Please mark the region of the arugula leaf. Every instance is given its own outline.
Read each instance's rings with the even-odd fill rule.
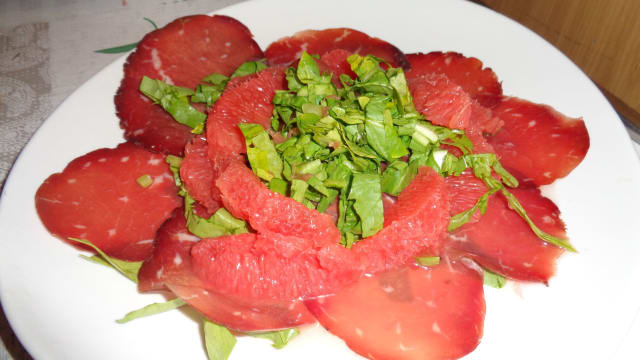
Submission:
[[[425,266],[434,266],[440,264],[440,257],[438,256],[423,256],[421,257],[416,257],[416,260],[420,265]]]
[[[525,210],[515,196],[506,189],[502,188],[501,191],[507,200],[510,208],[520,215],[528,224],[534,233],[541,239],[547,242],[555,245],[565,249],[572,252],[578,252],[569,242],[564,239],[554,236],[545,232],[536,226],[527,214]]]
[[[163,303],[156,303],[150,304],[144,307],[130,312],[126,314],[123,318],[116,320],[117,323],[125,323],[136,319],[161,313],[175,309],[180,307],[186,305],[186,302],[180,298],[176,298]]]
[[[381,193],[380,177],[376,174],[367,174],[359,173],[354,175],[348,198],[350,200],[356,200],[353,206],[360,219],[362,228],[362,236],[367,237],[373,235],[382,229],[384,220],[383,215],[383,209]]]
[[[240,123],[238,126],[244,135],[246,143],[247,155],[253,172],[259,177],[269,182],[274,178],[282,178],[283,164],[268,134],[260,124]]]
[[[110,257],[100,249],[89,241],[88,240],[68,237],[68,240],[78,242],[94,249],[101,257],[94,256],[88,257],[82,255],[80,256],[93,262],[112,267],[128,278],[136,283],[138,282],[138,272],[143,262],[134,262],[126,261]]]
[[[272,341],[272,346],[277,349],[281,349],[288,344],[288,342],[296,336],[299,335],[299,331],[295,328],[290,328],[277,331],[263,332],[254,332],[248,333],[248,335],[259,338],[263,338]]]
[[[137,178],[136,181],[141,187],[145,188],[149,186],[153,183],[153,179],[148,173]]]
[[[203,322],[205,345],[209,360],[227,360],[237,341],[234,335],[225,327],[212,322],[204,318]]]
[[[484,284],[498,289],[504,287],[506,284],[507,280],[501,275],[486,269],[483,269],[483,278]]]
[[[138,44],[138,42],[134,42],[134,43],[108,48],[96,50],[94,52],[106,54],[111,54],[122,53],[127,52],[136,48]],[[144,17],[143,19],[150,23],[154,28],[154,30],[157,30],[158,28],[155,22],[152,20],[148,18]]]
[[[242,64],[237,68],[231,76],[231,78],[244,76],[256,73],[267,68],[266,61],[267,60],[263,59],[258,61],[249,61]]]
[[[189,104],[188,96],[196,94],[193,90],[187,88],[170,85],[162,81],[153,79],[143,76],[139,89],[144,94],[156,103],[160,104],[177,122],[190,127],[194,129],[193,133],[201,133],[207,116],[197,110]]]

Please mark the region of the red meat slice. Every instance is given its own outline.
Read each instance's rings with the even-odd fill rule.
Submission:
[[[199,137],[195,137],[185,148],[185,156],[180,167],[180,176],[190,196],[206,208],[208,213],[212,214],[220,208],[219,198],[220,199],[219,191],[214,185],[214,169],[208,156],[208,145],[206,139]]]
[[[231,158],[238,158],[239,154],[246,152],[245,138],[237,125],[241,123],[254,123],[262,125],[265,129],[269,129],[273,108],[272,100],[276,90],[281,90],[286,88],[284,68],[268,68],[255,75],[251,75],[247,81],[238,82],[231,88],[226,90],[214,105],[208,117],[206,129],[210,158],[217,162],[216,158],[226,159]],[[214,163],[214,167],[224,167]],[[215,173],[219,173],[221,169],[217,169]],[[225,161],[220,162],[226,165]]]
[[[70,237],[86,239],[111,256],[132,261],[144,260],[151,252],[153,239],[157,230],[176,207],[180,206],[180,201],[172,175],[162,156],[130,143],[124,143],[113,149],[99,149],[82,156],[69,163],[62,173],[53,174],[41,185],[36,194],[35,201],[37,211],[45,227],[53,234],[63,239]],[[147,174],[152,182],[147,188],[140,185],[136,180]]]
[[[352,350],[370,359],[414,359],[418,360],[457,359],[474,350],[482,337],[485,308],[482,277],[476,272],[457,262],[428,268],[411,266],[365,278],[335,295],[306,301],[307,306],[325,328],[345,341]]]
[[[138,273],[138,289],[143,292],[159,290],[166,290],[166,283],[197,287],[203,284],[193,275],[190,251],[193,245],[201,239],[188,231],[184,214],[184,207],[180,207],[174,211],[173,215],[159,228],[154,241],[153,252],[151,256],[145,260]]]
[[[442,74],[425,74],[417,77],[409,78],[408,83],[413,99],[416,110],[420,112],[430,121],[435,124],[453,128],[465,130],[472,141],[476,140],[479,148],[486,148],[486,142],[482,137],[483,132],[493,133],[502,126],[501,120],[493,116],[490,110],[481,106],[461,87]],[[475,139],[469,134],[476,134]]]
[[[432,253],[440,248],[441,235],[447,228],[449,221],[448,211],[450,202],[444,179],[431,168],[427,167],[421,167],[410,185],[401,192],[396,201],[385,206],[385,215],[384,228],[376,234],[360,241],[353,246],[353,250],[361,259],[364,273],[374,273],[405,264],[422,251],[429,249]]]
[[[317,54],[321,56],[334,49],[342,49],[352,53],[357,53],[364,56],[369,54],[374,55],[389,62],[396,67],[408,68],[409,64],[404,53],[390,43],[377,38],[373,38],[362,32],[348,28],[333,28],[322,30],[307,30],[296,33],[292,36],[282,38],[269,45],[265,52],[266,59],[270,65],[289,65],[299,58],[304,50],[310,54]]]
[[[489,68],[483,68],[483,63],[475,57],[466,57],[461,54],[453,52],[437,52],[408,54],[407,58],[411,66],[411,70],[407,72],[407,78],[412,79],[427,74],[443,74],[452,81],[463,88],[473,99],[478,101],[483,106],[491,108],[498,104],[502,96],[502,88],[495,73]]]
[[[563,250],[538,238],[523,219],[509,207],[505,198],[499,193],[489,198],[486,214],[471,221],[449,235],[448,246],[462,251],[482,266],[513,279],[546,283],[554,273],[556,259],[562,254]],[[538,188],[532,187],[509,189],[518,199],[534,223],[544,231],[560,238],[567,239],[565,228],[558,209],[552,201],[542,196]],[[452,215],[468,209],[475,203],[468,194],[480,194],[486,192],[486,187],[472,175],[467,174],[457,178],[453,177],[447,178],[447,184],[453,200],[461,195],[467,200],[458,202],[454,200],[451,211]]]
[[[512,169],[524,176],[524,180],[528,179],[539,185],[550,184],[556,179],[568,175],[585,157],[590,145],[589,135],[582,119],[570,118],[558,112],[546,105],[532,103],[521,99],[510,97],[502,100],[493,111],[495,115],[504,121],[504,127],[496,134],[487,139],[501,158],[501,163],[506,167]]]
[[[357,76],[352,70],[350,65],[346,59],[351,55],[351,52],[343,49],[335,49],[323,54],[319,62],[319,65],[321,73],[325,71],[333,74],[332,81],[336,87],[340,88],[343,87],[338,77],[342,74],[346,74],[354,80]]]
[[[219,15],[214,16],[196,15],[178,19],[165,26],[146,35],[138,45],[137,49],[128,58],[124,68],[124,77],[115,98],[116,109],[127,139],[138,143],[154,151],[182,155],[185,146],[193,136],[189,127],[179,124],[159,106],[154,104],[137,90],[143,75],[156,79],[163,80],[171,84],[192,88],[199,84],[202,78],[212,73],[220,73],[228,76],[241,64],[247,61],[259,59],[264,55],[246,27],[235,19]]]
[[[205,290],[202,283],[193,273],[192,266],[191,249],[200,239],[193,235],[187,230],[184,215],[184,208],[176,210],[173,217],[169,220],[159,229],[154,246],[153,256],[145,261],[138,274],[139,286],[140,291],[164,290],[165,286],[188,303],[213,321],[234,330],[243,331],[260,331],[286,328],[314,322],[314,317],[310,314],[301,301],[280,301],[231,298],[209,290]]]

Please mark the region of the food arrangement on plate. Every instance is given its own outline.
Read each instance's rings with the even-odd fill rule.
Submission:
[[[234,346],[234,334],[269,337],[280,347],[298,332],[294,328],[318,321],[357,353],[371,359],[456,359],[473,351],[482,338],[485,309],[483,282],[511,280],[546,283],[554,274],[556,260],[566,249],[572,252],[558,208],[538,188],[570,173],[586,155],[590,140],[582,120],[569,118],[544,105],[505,95],[497,76],[478,59],[451,52],[405,54],[388,42],[349,28],[302,31],[276,41],[262,51],[245,26],[231,17],[201,15],[182,18],[148,34],[129,57],[114,104],[127,141],[114,149],[100,149],[75,159],[60,173],[47,178],[36,194],[36,208],[45,227],[55,235],[85,249],[94,249],[136,282],[141,292],[162,291],[174,294],[176,300],[131,314],[131,318],[188,304],[206,316],[205,335],[210,358],[225,358]]]

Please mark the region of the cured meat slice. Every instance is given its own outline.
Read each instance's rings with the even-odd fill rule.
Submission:
[[[138,289],[143,292],[162,290],[166,290],[166,283],[198,287],[203,285],[193,274],[190,252],[193,245],[201,239],[188,231],[184,214],[184,207],[180,207],[174,211],[173,215],[159,228],[155,238],[152,255],[145,260],[138,273]]]
[[[265,52],[266,59],[270,65],[288,65],[299,59],[303,51],[313,55],[317,54],[321,56],[334,49],[342,49],[352,53],[357,53],[364,56],[369,54],[374,55],[389,62],[396,67],[408,68],[409,64],[404,53],[391,44],[383,40],[371,37],[360,31],[348,28],[333,28],[322,30],[308,30],[297,32],[293,36],[281,38],[269,45]]]
[[[180,167],[180,176],[190,196],[207,209],[208,213],[212,214],[221,207],[219,201],[220,197],[219,192],[214,184],[214,169],[208,156],[208,145],[206,139],[199,137],[195,137],[185,148],[185,156]]]
[[[525,221],[514,211],[510,209],[506,200],[502,194],[498,193],[489,198],[486,213],[475,222],[469,222],[449,235],[448,246],[464,252],[484,267],[513,279],[546,283],[554,273],[556,259],[563,253],[562,249],[543,241],[536,236]],[[567,239],[563,222],[558,209],[552,201],[542,196],[538,188],[532,187],[509,189],[518,199],[533,222],[544,231],[559,238]],[[447,184],[452,197],[469,192],[482,193],[487,189],[480,181],[469,175],[464,175],[456,179],[451,177],[447,179]],[[452,208],[452,215],[467,209],[473,205],[467,207],[461,202]]]
[[[529,179],[538,185],[550,184],[556,179],[561,178],[569,174],[585,157],[590,145],[589,135],[582,119],[578,118],[570,118],[558,112],[546,105],[532,103],[528,101],[512,97],[503,99],[493,111],[495,115],[504,121],[504,127],[497,133],[487,139],[501,158],[501,163],[506,167],[512,169],[524,176],[524,180]]]
[[[204,289],[201,281],[194,275],[192,266],[191,249],[200,239],[187,231],[184,208],[176,210],[173,217],[160,227],[155,243],[152,257],[145,261],[138,274],[138,286],[141,291],[163,290],[168,289],[213,321],[234,330],[243,331],[261,331],[288,328],[316,321],[301,301],[278,301],[262,299],[246,299],[224,296],[214,291]]]
[[[453,263],[427,268],[411,266],[365,278],[334,295],[306,301],[307,306],[325,328],[345,341],[352,350],[370,359],[382,360],[387,359],[427,360],[440,359],[456,359],[474,350],[482,337],[485,308],[482,277],[476,272],[458,263]]]
[[[355,244],[352,248],[361,259],[364,273],[373,273],[403,265],[421,252],[427,249],[434,251],[440,248],[441,235],[447,228],[449,220],[448,212],[450,200],[444,180],[430,167],[421,167],[410,185],[402,191],[395,202],[385,207],[385,216],[384,227],[378,233]]]
[[[273,108],[272,100],[276,90],[286,89],[284,69],[275,67],[263,70],[246,81],[238,82],[231,88],[226,90],[213,106],[207,119],[206,131],[209,148],[209,155],[211,159],[222,158],[222,159],[237,158],[239,154],[246,152],[245,138],[237,125],[241,123],[254,123],[262,125],[265,129],[269,129]]]
[[[339,77],[341,74],[345,74],[354,79],[358,76],[353,72],[349,63],[348,63],[347,59],[352,53],[343,49],[335,49],[323,54],[318,63],[321,72],[326,71],[333,74],[332,81],[336,87],[341,88],[342,86]],[[322,67],[326,64],[326,69]]]
[[[501,120],[493,116],[490,110],[483,107],[470,97],[466,91],[443,74],[425,74],[415,77],[409,78],[408,83],[413,99],[415,108],[434,124],[464,130],[469,134],[477,134],[476,139],[479,144],[486,143],[481,137],[483,132],[493,133],[502,126]]]
[[[152,150],[181,156],[185,146],[193,136],[190,128],[178,123],[160,107],[137,91],[143,75],[176,85],[192,88],[199,84],[202,78],[212,73],[220,73],[228,76],[240,65],[245,62],[262,58],[263,54],[247,28],[235,19],[225,16],[194,15],[177,19],[163,28],[151,32],[142,39],[137,48],[128,58],[124,68],[124,77],[115,97],[115,103],[121,126],[125,131],[125,138],[140,144]]]
[[[466,57],[461,54],[453,52],[444,52],[437,51],[425,54],[421,53],[408,54],[407,58],[411,66],[411,70],[407,72],[407,78],[412,79],[427,74],[443,74],[452,81],[463,88],[473,99],[478,101],[483,106],[491,108],[498,104],[502,96],[502,89],[501,84],[498,80],[496,74],[489,68],[483,68],[483,63],[475,57]]]
[[[172,175],[162,156],[130,143],[124,143],[111,150],[106,148],[93,151],[70,162],[62,172],[51,175],[39,188],[35,197],[36,209],[45,227],[53,234],[63,239],[70,237],[86,239],[111,256],[126,260],[135,261],[143,260],[151,253],[153,239],[157,230],[176,207],[180,206],[180,202]],[[142,185],[136,180],[141,178],[150,183]]]
[[[287,235],[295,235],[300,238],[309,239],[313,246],[321,246],[327,244],[336,244],[340,242],[340,234],[331,217],[308,208],[301,203],[270,190],[256,177],[250,169],[240,162],[234,162],[225,170],[217,180],[216,184],[222,195],[222,200],[227,210],[236,217],[247,220],[253,229],[260,233],[271,233]]]

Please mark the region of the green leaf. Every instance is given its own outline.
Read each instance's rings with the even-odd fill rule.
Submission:
[[[493,195],[499,189],[490,189],[482,195],[470,209],[454,215],[451,217],[448,229],[451,232],[459,228],[470,220],[475,213],[479,210],[483,214],[485,213],[488,203],[489,196]]]
[[[82,257],[91,261],[112,267],[131,280],[137,283],[138,281],[138,272],[143,262],[131,262],[113,258],[109,256],[96,246],[87,240],[69,237],[69,241],[75,241],[90,247],[95,250],[99,254],[101,258],[95,257],[90,257],[82,256]]]
[[[206,115],[197,110],[189,104],[188,96],[192,95],[196,92],[187,88],[170,85],[158,80],[156,80],[143,76],[139,88],[140,91],[156,103],[160,104],[164,110],[168,112],[177,122],[195,129],[202,129],[204,123],[206,119]]]
[[[299,331],[295,328],[286,329],[277,331],[265,332],[256,332],[248,333],[248,335],[259,338],[263,338],[272,341],[272,346],[277,349],[280,349],[287,345],[290,340],[296,336],[299,335]]]
[[[248,158],[252,169],[254,173],[264,180],[269,181],[274,178],[282,178],[283,163],[278,154],[274,145],[265,129],[261,125],[248,123],[240,123],[238,126],[242,132],[245,138]]]
[[[209,360],[226,360],[230,355],[237,341],[234,335],[225,327],[214,323],[204,318],[204,331],[205,345]]]
[[[438,256],[423,256],[419,257],[416,257],[416,260],[420,265],[425,266],[434,266],[439,264],[440,262],[440,257]]]
[[[129,52],[137,47],[138,42],[134,42],[134,43],[127,44],[119,46],[108,48],[106,48],[93,51],[97,53],[108,54],[113,54]]]
[[[568,250],[572,252],[578,252],[569,242],[564,239],[554,236],[543,231],[535,225],[528,215],[525,210],[515,196],[507,190],[503,188],[501,190],[508,202],[509,207],[517,213],[527,222],[534,233],[541,239],[547,242]]]
[[[94,51],[98,53],[109,54],[122,53],[127,52],[136,48],[138,43],[134,41],[134,43],[108,48],[97,50]],[[142,18],[150,23],[154,28],[154,30],[158,28],[155,22],[152,20],[146,17]]]
[[[496,273],[486,269],[484,269],[484,273],[483,278],[484,280],[484,284],[495,288],[501,288],[505,286],[507,281],[504,277]]]
[[[264,59],[257,61],[249,61],[242,64],[237,68],[231,76],[231,78],[244,76],[256,73],[267,68],[266,61]]]
[[[153,179],[148,173],[137,178],[136,181],[141,187],[145,188],[149,186],[153,183]]]
[[[380,177],[376,174],[367,174],[359,173],[354,175],[348,199],[356,201],[353,206],[360,219],[362,228],[362,236],[367,237],[373,235],[382,229],[384,220],[381,193]]]
[[[140,318],[158,314],[178,308],[186,304],[186,302],[180,298],[177,298],[161,303],[155,303],[151,304],[139,309],[129,312],[122,318],[115,321],[119,323],[124,323]]]

